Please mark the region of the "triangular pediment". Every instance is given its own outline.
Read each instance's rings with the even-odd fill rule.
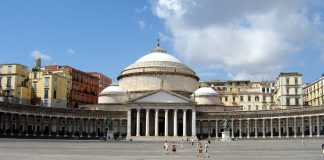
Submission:
[[[168,91],[160,90],[161,91],[154,92],[148,95],[143,96],[133,100],[132,102],[135,103],[193,103],[193,101],[187,98],[172,92]]]

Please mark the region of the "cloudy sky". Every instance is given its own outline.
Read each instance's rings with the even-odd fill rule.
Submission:
[[[19,63],[32,67],[34,57],[42,57],[44,65],[55,64],[63,65],[67,64],[80,70],[101,72],[115,79],[122,70],[155,47],[157,37],[161,38],[161,46],[184,63],[194,69],[202,80],[225,79],[236,79],[269,80],[276,78],[279,72],[297,71],[303,73],[305,82],[311,82],[320,77],[324,70],[324,0],[273,0],[269,1],[251,0],[178,0],[107,1],[103,0],[92,1],[62,0],[54,1],[32,0],[2,0],[0,4],[0,63]]]

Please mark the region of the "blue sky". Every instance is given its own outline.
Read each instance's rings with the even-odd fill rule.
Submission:
[[[43,65],[55,64],[62,65],[68,65],[84,71],[95,71],[103,73],[115,80],[120,71],[147,53],[156,46],[157,36],[161,38],[161,45],[170,53],[195,70],[202,80],[221,79],[254,79],[258,80],[273,79],[282,71],[297,71],[304,74],[304,81],[309,82],[319,78],[323,72],[324,62],[324,31],[323,27],[324,5],[319,1],[290,1],[286,2],[274,1],[270,3],[251,0],[247,0],[245,5],[238,5],[232,0],[226,2],[202,0],[198,2],[194,0],[165,0],[113,1],[99,0],[93,1],[59,0],[55,1],[33,0],[1,0],[0,5],[0,63],[21,63],[31,68],[33,64],[33,55],[41,55],[43,59]],[[291,9],[282,9],[289,5]]]

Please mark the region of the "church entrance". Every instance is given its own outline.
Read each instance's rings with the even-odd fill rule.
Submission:
[[[164,132],[165,126],[164,125],[164,121],[159,121],[158,132],[159,136],[164,136]]]
[[[183,135],[183,124],[181,123],[179,124],[178,125],[178,130],[177,131],[179,136]]]

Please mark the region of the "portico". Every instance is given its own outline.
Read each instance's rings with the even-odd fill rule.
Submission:
[[[195,116],[196,112],[194,103],[189,99],[180,95],[168,91],[160,90],[145,96],[135,99],[128,104],[128,124],[130,124],[129,129],[127,133],[127,139],[139,139],[143,140],[162,139],[172,139],[192,137],[196,137],[194,129],[195,123]]]

